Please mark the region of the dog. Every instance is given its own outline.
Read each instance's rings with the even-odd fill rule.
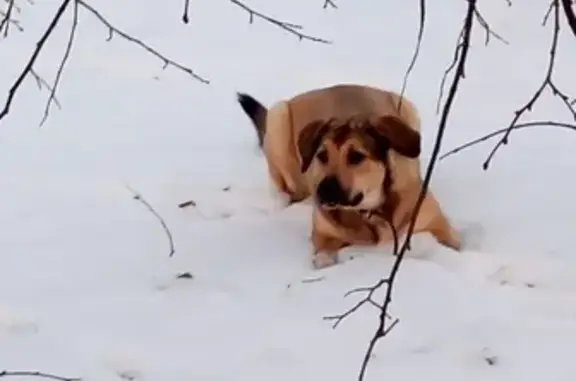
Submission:
[[[419,158],[421,150],[420,117],[415,105],[408,99],[395,92],[362,85],[340,84],[311,90],[277,102],[268,109],[248,93],[237,93],[237,101],[256,129],[259,145],[265,154],[269,175],[276,189],[294,203],[313,197],[313,209],[311,240],[313,247],[312,264],[317,269],[337,264],[339,250],[350,245],[375,245],[397,241],[398,235],[406,230],[422,187]],[[413,233],[429,232],[440,244],[461,252],[461,236],[451,225],[432,193],[428,191],[421,206]]]

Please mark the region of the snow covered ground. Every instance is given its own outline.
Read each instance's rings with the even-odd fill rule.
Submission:
[[[181,2],[95,0],[91,3],[118,26],[213,81],[206,86],[172,69],[162,70],[162,63],[119,38],[106,42],[107,32],[90,13],[82,12],[77,40],[59,91],[62,110],[54,109],[43,129],[38,128],[47,94],[30,78],[18,95],[10,116],[0,124],[0,369],[37,370],[90,380],[235,381],[354,380],[377,319],[377,312],[366,307],[334,329],[321,317],[345,311],[355,300],[342,295],[351,288],[369,285],[388,272],[393,260],[388,249],[346,249],[343,264],[320,271],[311,270],[309,252],[310,205],[302,204],[283,209],[271,190],[252,126],[235,102],[235,91],[247,91],[266,103],[321,85],[355,82],[399,89],[413,50],[418,20],[417,1],[341,1],[339,10],[322,10],[322,1],[301,0],[288,2],[250,1],[254,9],[305,25],[306,32],[335,41],[329,46],[303,42],[262,21],[249,25],[247,13],[227,1],[192,1],[192,21],[188,26],[180,23]],[[421,235],[401,268],[391,311],[401,322],[378,347],[366,380],[537,380],[568,381],[576,378],[576,233],[574,134],[565,130],[536,129],[517,132],[487,173],[480,166],[492,146],[491,142],[441,161],[432,187],[457,227],[466,231],[467,250],[458,255]],[[535,1],[508,8],[503,0],[481,1],[483,14],[511,46],[494,41],[485,48],[483,30],[477,29],[464,80],[453,111],[444,150],[508,124],[515,110],[526,102],[543,79],[552,29],[539,26],[549,2]],[[450,62],[466,4],[462,1],[431,2],[421,55],[406,92],[419,106],[424,124],[424,161],[429,155],[438,121],[435,108],[442,73]],[[26,31],[0,43],[0,88],[5,95],[59,2],[42,0],[21,15]],[[70,23],[69,13],[41,57],[36,71],[51,78],[63,53]],[[574,38],[563,33],[556,78],[569,91],[576,91]],[[126,188],[136,189],[164,217],[174,236],[176,253],[171,259],[166,237],[156,218]],[[568,119],[565,109],[548,94],[530,116],[539,119]],[[178,209],[178,202],[194,199],[196,208]],[[175,279],[182,272],[190,272],[194,279]]]

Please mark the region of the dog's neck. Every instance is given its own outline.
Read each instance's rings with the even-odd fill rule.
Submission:
[[[368,210],[360,210],[359,213],[369,221],[373,217],[381,218],[391,224],[393,220],[394,213],[399,203],[399,197],[392,189],[393,181],[391,169],[386,155],[384,162],[387,174],[382,184],[382,194],[384,198],[384,202],[378,207]]]
[[[372,209],[368,209],[358,210],[358,213],[366,219],[369,220],[374,217],[383,219],[390,223],[393,220],[396,209],[399,203],[399,199],[398,195],[394,192],[388,191],[385,197],[385,202],[379,206]]]

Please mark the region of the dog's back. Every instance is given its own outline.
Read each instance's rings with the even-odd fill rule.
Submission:
[[[406,98],[400,99],[399,94],[371,87],[349,84],[338,85],[309,91],[298,95],[289,100],[292,121],[293,133],[297,135],[304,126],[315,120],[327,120],[331,118],[344,119],[360,115],[374,116],[395,115],[404,120],[409,126],[418,131],[420,130],[420,121],[415,106]]]

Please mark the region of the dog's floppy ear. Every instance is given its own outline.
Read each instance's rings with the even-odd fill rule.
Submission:
[[[421,138],[419,133],[411,128],[399,118],[394,116],[384,116],[377,119],[375,124],[370,124],[379,139],[377,140],[384,139],[382,143],[384,147],[388,146],[404,156],[411,158],[417,158],[421,152]]]
[[[313,158],[321,143],[324,136],[328,130],[328,122],[321,120],[317,120],[306,125],[300,133],[297,140],[297,146],[301,159],[301,171],[302,173],[306,172],[311,163]]]

